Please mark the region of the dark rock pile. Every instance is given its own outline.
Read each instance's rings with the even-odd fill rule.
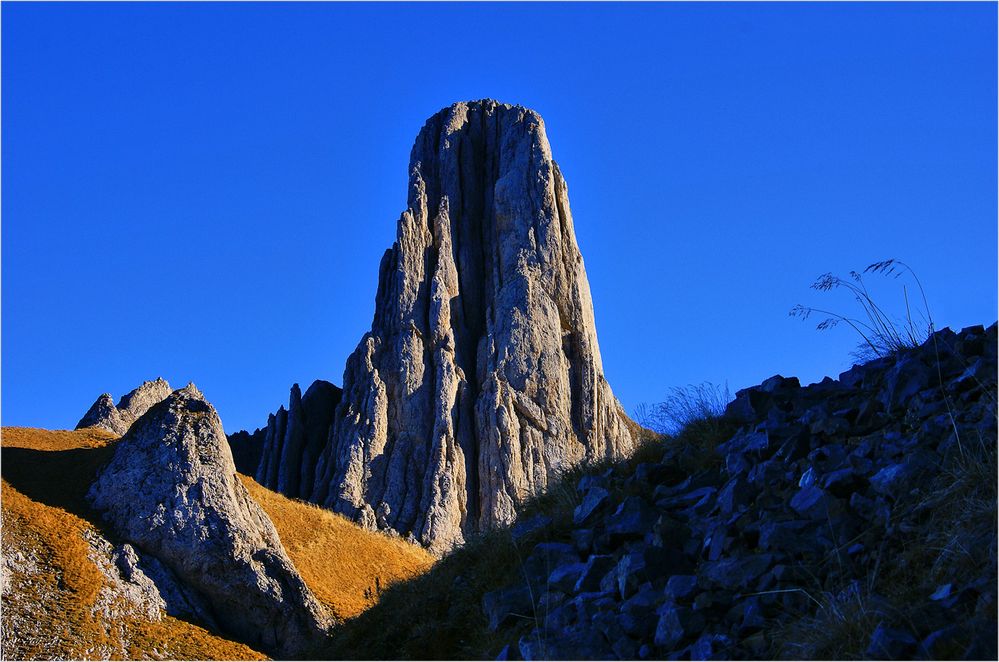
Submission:
[[[796,378],[774,377],[738,393],[724,415],[742,425],[737,433],[717,447],[717,464],[689,476],[676,470],[683,448],[668,447],[661,462],[639,464],[631,475],[586,475],[579,483],[570,541],[538,543],[523,563],[524,582],[484,595],[483,609],[493,631],[509,631],[510,643],[500,654],[500,659],[736,659],[784,656],[802,658],[836,655],[818,642],[857,621],[863,634],[854,653],[866,658],[996,658],[996,540],[995,536],[996,325],[940,332],[921,347],[855,367],[839,377],[801,388]],[[973,522],[956,510],[957,484],[982,470],[981,490],[990,514]],[[547,522],[541,516],[518,525],[523,532],[544,527]],[[937,550],[927,540],[947,539]]]

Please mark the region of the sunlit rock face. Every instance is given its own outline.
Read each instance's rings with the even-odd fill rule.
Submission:
[[[183,587],[208,605],[215,621],[223,630],[254,647],[285,658],[303,656],[324,641],[333,620],[304,583],[284,549],[273,524],[236,476],[236,470],[217,411],[193,384],[176,391],[149,409],[117,444],[111,461],[100,471],[87,496],[119,536],[167,568]]]
[[[635,444],[624,413],[604,378],[586,273],[575,238],[566,184],[552,156],[541,117],[532,110],[488,100],[455,104],[428,119],[411,152],[408,207],[399,220],[396,241],[382,258],[373,325],[349,359],[344,374],[343,393],[317,466],[311,499],[372,526],[411,536],[433,550],[444,551],[461,542],[466,533],[513,521],[516,503],[543,490],[559,471],[584,460],[621,456]]]
[[[91,427],[99,427],[120,436],[126,433],[131,425],[153,406],[166,398],[172,391],[167,381],[161,378],[144,382],[140,386],[123,396],[115,406],[111,395],[107,393],[101,395],[77,424],[76,429]]]

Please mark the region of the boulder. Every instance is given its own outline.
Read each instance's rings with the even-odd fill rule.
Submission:
[[[704,627],[705,622],[702,614],[694,611],[688,607],[678,606],[671,603],[666,603],[659,610],[660,616],[656,628],[654,640],[656,645],[668,650],[675,648],[686,639],[690,638]]]
[[[197,592],[210,605],[220,626],[229,634],[250,645],[283,657],[301,657],[322,641],[332,621],[300,577],[283,548],[273,524],[240,483],[218,414],[193,384],[175,392],[144,414],[118,443],[110,463],[100,471],[87,496],[120,536],[167,567],[184,585]]]
[[[615,558],[611,555],[593,555],[587,561],[574,589],[575,593],[593,592],[600,588],[601,580],[615,567]]]
[[[550,589],[567,593],[572,593],[580,579],[587,568],[587,564],[580,562],[569,562],[555,568],[549,575],[548,582]]]
[[[666,597],[675,602],[686,601],[691,600],[696,592],[698,587],[698,578],[693,575],[673,575],[667,581],[665,589],[665,593]]]
[[[541,543],[535,546],[529,557],[524,560],[521,566],[521,574],[533,585],[540,585],[542,588],[547,581],[553,569],[568,563],[575,563],[580,561],[579,554],[573,546],[565,543]]]
[[[483,595],[482,604],[483,612],[487,619],[489,629],[494,632],[505,625],[522,620],[532,619],[534,615],[534,606],[530,588],[524,584],[492,591]]]
[[[638,638],[643,637],[654,631],[657,621],[656,609],[663,603],[663,595],[646,584],[633,596],[621,604],[620,624],[622,629],[627,635]]]
[[[623,501],[610,517],[606,532],[613,545],[625,540],[630,540],[642,538],[646,532],[650,531],[660,515],[639,496],[630,496]]]
[[[825,519],[829,516],[830,507],[834,499],[826,492],[814,484],[810,484],[800,489],[790,500],[790,507],[801,516],[813,519]]]
[[[516,523],[511,527],[510,532],[511,537],[515,543],[519,542],[536,534],[546,530],[552,525],[553,521],[551,517],[542,515],[538,515],[523,519],[518,519]]]
[[[732,641],[727,635],[714,633],[705,633],[699,637],[691,647],[690,654],[692,660],[706,660],[729,659],[723,653],[732,646]]]
[[[773,562],[773,556],[769,554],[757,554],[743,556],[736,558],[727,558],[716,561],[706,562],[701,565],[701,571],[706,579],[720,586],[727,588],[747,588],[756,579],[769,569]]]
[[[574,509],[573,518],[573,524],[578,527],[584,525],[604,506],[608,503],[610,494],[607,490],[602,487],[594,486],[587,491],[581,503]]]
[[[885,623],[881,623],[877,627],[871,637],[869,645],[866,651],[866,655],[869,659],[878,660],[888,660],[911,659],[916,651],[919,641],[911,634],[904,630],[888,627]]]

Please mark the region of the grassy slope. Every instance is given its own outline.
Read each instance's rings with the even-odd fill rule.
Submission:
[[[29,558],[36,569],[32,572],[16,572],[5,578],[11,590],[3,594],[3,655],[5,659],[55,658],[86,659],[110,654],[114,658],[166,657],[180,659],[263,659],[261,654],[241,644],[229,641],[193,624],[166,616],[159,624],[132,618],[120,623],[106,623],[94,610],[105,577],[88,556],[89,546],[83,537],[85,531],[101,528],[83,498],[95,471],[107,458],[113,436],[100,430],[52,431],[23,428],[2,429],[2,534],[4,554],[19,553]],[[123,649],[119,628],[128,631],[130,643]]]
[[[262,506],[276,526],[283,544],[296,567],[317,598],[341,618],[354,617],[377,602],[380,591],[397,582],[423,573],[433,564],[434,558],[422,548],[399,539],[362,529],[346,518],[308,503],[290,499],[257,484],[251,477],[239,476],[255,500]]]
[[[51,431],[28,428],[2,428],[2,532],[4,553],[21,553],[38,567],[34,573],[14,573],[3,596],[4,658],[60,657],[65,658],[94,658],[102,648],[118,658],[164,657],[182,659],[261,659],[260,653],[192,624],[167,616],[159,624],[136,620],[109,625],[92,612],[105,578],[88,557],[89,546],[82,536],[88,528],[115,540],[84,498],[97,469],[109,459],[115,437],[101,430]],[[294,501],[259,486],[252,479],[240,476],[250,492],[271,517],[295,565],[318,598],[344,619],[354,616],[378,600],[379,588],[426,571],[434,559],[420,547],[364,530],[341,517],[302,502]],[[112,630],[126,629],[132,640],[127,650],[117,643],[121,639]],[[11,648],[15,623],[20,629],[17,647]],[[30,633],[24,631],[24,623],[33,623]]]

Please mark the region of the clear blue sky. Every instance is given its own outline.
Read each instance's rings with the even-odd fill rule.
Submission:
[[[534,108],[545,118],[553,151],[568,180],[578,240],[587,265],[606,374],[626,408],[661,399],[669,387],[708,380],[740,389],[780,372],[811,382],[847,369],[855,340],[846,329],[822,333],[786,314],[796,302],[851,309],[849,300],[807,289],[815,277],[898,256],[918,269],[939,326],[990,323],[997,318],[997,137],[996,4],[363,4],[2,4],[2,424],[71,428],[101,391],[119,396],[145,379],[163,376],[177,387],[194,380],[220,411],[227,431],[260,425],[287,398],[290,385],[324,378],[340,384],[345,360],[371,322],[379,258],[395,237],[396,220],[405,207],[408,154],[426,117],[455,101],[489,97]],[[893,304],[901,298],[894,282],[881,294]]]

